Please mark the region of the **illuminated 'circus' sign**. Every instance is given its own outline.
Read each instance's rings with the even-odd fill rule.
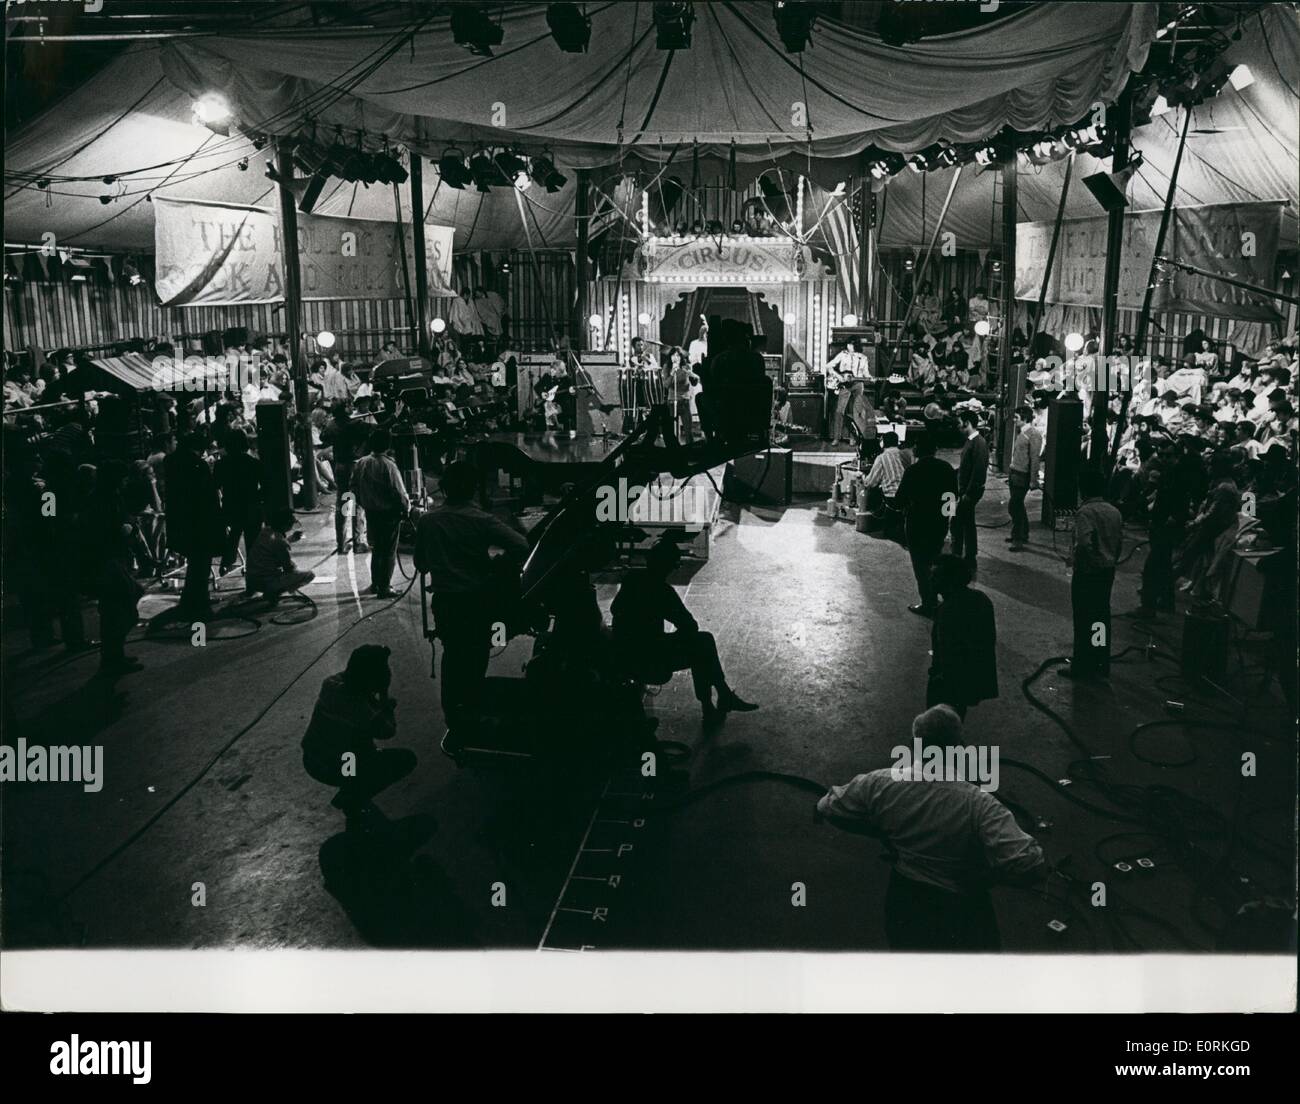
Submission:
[[[799,281],[811,277],[809,259],[804,247],[787,238],[762,238],[739,235],[725,235],[720,237],[682,238],[651,238],[640,250],[636,261],[638,278],[653,282],[737,284],[780,283]]]

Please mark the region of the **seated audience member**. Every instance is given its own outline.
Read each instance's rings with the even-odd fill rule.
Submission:
[[[299,570],[293,560],[287,535],[293,529],[294,515],[290,510],[278,510],[262,527],[248,555],[246,565],[246,594],[261,593],[276,601],[282,594],[298,590],[315,579],[313,571]]]
[[[818,803],[816,812],[838,827],[882,838],[888,844],[893,864],[884,906],[886,935],[892,950],[926,952],[998,951],[1001,939],[988,887],[998,881],[1024,885],[1042,878],[1046,865],[1040,844],[1018,827],[1013,814],[992,795],[966,779],[929,777],[915,761],[859,774],[845,785],[833,787]],[[970,756],[963,743],[962,722],[956,711],[945,705],[935,705],[914,718],[911,736],[925,748],[958,750]]]
[[[940,599],[932,632],[932,658],[927,689],[927,705],[947,704],[963,718],[970,706],[998,696],[996,657],[996,626],[992,603],[986,594],[970,587],[972,576],[970,562],[951,554],[943,554],[936,559],[932,572],[932,588]]]
[[[345,813],[349,828],[364,829],[383,817],[371,802],[379,792],[412,772],[417,762],[415,754],[407,749],[377,749],[374,742],[392,739],[396,735],[395,700],[387,694],[391,681],[388,647],[363,644],[352,651],[345,670],[324,680],[302,743],[304,769],[314,779],[339,790],[331,804]]]
[[[668,580],[682,559],[679,548],[667,537],[655,543],[647,554],[645,568],[630,572],[623,581],[611,607],[614,638],[632,676],[650,683],[667,683],[675,671],[690,669],[706,723],[718,723],[729,711],[749,712],[759,707],[740,698],[726,681],[713,635],[702,630]],[[665,621],[676,628],[671,634],[664,631]]]
[[[489,550],[502,549],[513,569],[518,567],[528,550],[528,539],[498,518],[473,504],[478,484],[478,471],[466,461],[449,463],[440,481],[445,504],[423,515],[416,526],[415,569],[430,576],[431,607],[435,617],[437,635],[443,646],[440,693],[444,717],[451,730],[450,741],[458,745],[480,720],[482,690],[491,653],[492,623],[503,618],[508,595]]]

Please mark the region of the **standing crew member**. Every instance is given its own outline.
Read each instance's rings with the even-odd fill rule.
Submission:
[[[966,440],[960,456],[958,471],[958,501],[952,521],[952,554],[966,560],[974,576],[977,550],[977,532],[975,510],[985,491],[989,460],[988,446],[978,429],[979,416],[970,410],[963,410],[959,415],[959,422]]]
[[[1027,406],[1019,406],[1015,412],[1015,429],[1008,471],[1008,486],[1010,494],[1008,506],[1012,529],[1008,538],[1013,552],[1021,551],[1029,539],[1029,520],[1025,505],[1025,499],[1028,492],[1039,488],[1039,465],[1043,442],[1041,435],[1034,425],[1033,411]]]
[[[367,515],[372,552],[370,565],[371,581],[368,591],[382,598],[394,596],[390,586],[396,558],[400,523],[409,511],[410,501],[397,465],[387,454],[392,444],[390,431],[380,427],[372,432],[369,439],[369,453],[357,462],[352,474],[352,488],[358,502]]]
[[[937,596],[933,588],[932,568],[947,538],[949,517],[957,501],[957,475],[948,461],[938,457],[934,434],[926,432],[915,442],[917,460],[904,472],[895,497],[896,506],[904,511],[906,541],[918,589],[919,603],[908,607],[910,611],[925,617],[933,617],[937,610]]]
[[[467,731],[479,721],[482,689],[490,657],[493,622],[502,616],[503,595],[502,576],[493,563],[489,549],[503,548],[512,567],[517,567],[529,549],[527,538],[472,502],[478,483],[478,471],[466,461],[449,463],[440,481],[446,503],[421,517],[416,530],[415,565],[418,571],[429,574],[437,635],[444,645],[441,667],[441,702],[453,743],[462,743]]]
[[[1076,512],[1074,535],[1070,561],[1073,567],[1071,586],[1073,621],[1073,661],[1062,673],[1071,678],[1105,678],[1109,676],[1111,623],[1110,598],[1122,541],[1123,519],[1118,509],[1103,499],[1104,479],[1095,468],[1087,467],[1080,471],[1078,483],[1082,503]]]

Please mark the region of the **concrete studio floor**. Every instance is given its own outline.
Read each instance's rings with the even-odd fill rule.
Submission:
[[[663,737],[690,749],[648,780],[635,767],[555,774],[457,767],[436,747],[444,729],[415,587],[394,604],[356,597],[370,580],[364,557],[334,557],[329,502],[305,517],[297,561],[316,570],[314,620],[293,609],[214,623],[206,647],[194,647],[180,627],[129,648],[147,667],[109,689],[92,678],[96,658],[26,653],[26,631],[7,618],[7,728],[35,743],[104,745],[104,789],[88,794],[75,784],[29,783],[3,787],[4,940],[9,947],[305,948],[408,947],[872,950],[886,947],[881,912],[888,869],[880,843],[813,822],[814,794],[774,778],[750,778],[684,802],[682,794],[744,771],[781,772],[828,785],[888,763],[923,704],[930,624],[906,611],[916,597],[904,549],[822,516],[815,502],[780,511],[724,506],[708,563],[681,578],[688,606],[717,639],[732,685],[762,706],[706,735],[685,673],[646,700]],[[1031,549],[1014,557],[1004,545],[1005,485],[995,479],[981,507],[980,579],[997,607],[1001,697],[970,712],[969,743],[991,743],[1047,776],[1002,766],[1000,790],[1063,868],[1084,885],[1107,878],[1114,908],[1092,909],[1081,886],[1055,877],[1038,890],[995,890],[1004,947],[1021,951],[1212,950],[1226,917],[1193,858],[1172,839],[1072,803],[1053,784],[1082,753],[1048,717],[1028,705],[1019,685],[1047,657],[1069,653],[1069,581],[1047,530],[1035,524]],[[1294,746],[1276,685],[1244,710],[1170,680],[1177,667],[1134,652],[1116,665],[1109,685],[1075,686],[1049,669],[1033,690],[1074,728],[1116,783],[1171,786],[1215,808],[1237,833],[1206,831],[1199,851],[1265,891],[1291,885]],[[392,825],[373,839],[348,836],[328,790],[303,772],[299,744],[322,678],[341,669],[351,648],[368,641],[392,646],[399,745],[417,753],[417,770],[377,799]],[[1138,723],[1160,719],[1168,697],[1187,701],[1186,719],[1230,720],[1238,730],[1162,727],[1128,740]],[[520,637],[493,661],[492,675],[517,678],[532,642]],[[1120,571],[1114,611],[1135,607],[1141,550]],[[1136,623],[1116,618],[1117,649],[1151,639]],[[1149,855],[1155,869],[1121,876],[1112,862]],[[1244,786],[1238,766],[1242,749],[1258,754],[1258,775]],[[1165,617],[1155,628],[1175,651],[1181,623]],[[146,619],[176,600],[166,591],[141,603]],[[1077,781],[1072,790],[1099,809],[1107,801]],[[1260,682],[1237,672],[1235,693]],[[606,609],[615,589],[612,578],[599,589]],[[238,572],[219,589],[239,591]]]

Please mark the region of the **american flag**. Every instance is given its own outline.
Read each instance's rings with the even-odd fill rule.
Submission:
[[[841,191],[827,190],[809,182],[809,195],[804,205],[805,238],[812,247],[835,271],[844,302],[858,303],[859,265],[859,229],[864,188],[847,186]],[[868,193],[866,202],[872,201]]]

